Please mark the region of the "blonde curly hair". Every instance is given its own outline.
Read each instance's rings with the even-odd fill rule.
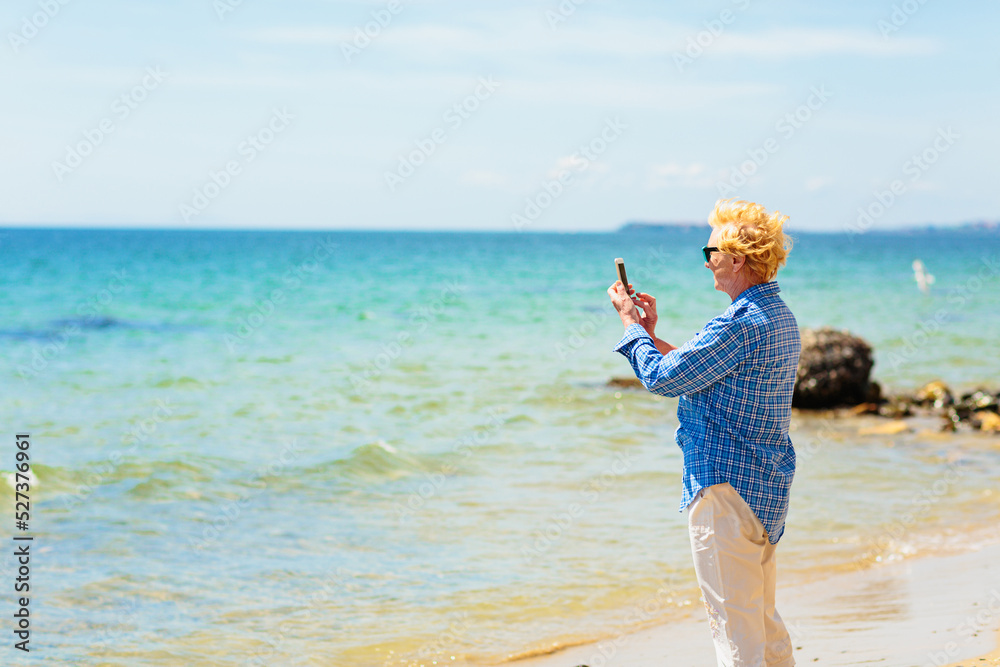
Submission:
[[[791,238],[783,232],[783,226],[788,217],[776,211],[770,215],[762,205],[742,200],[719,199],[708,219],[709,224],[720,231],[717,247],[724,253],[745,257],[746,267],[760,282],[767,282],[773,279],[779,268],[784,265],[793,243]]]

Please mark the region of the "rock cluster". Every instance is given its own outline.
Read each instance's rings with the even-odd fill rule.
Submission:
[[[982,388],[963,394],[957,400],[947,385],[940,380],[936,380],[925,385],[911,395],[905,394],[890,397],[880,401],[864,403],[855,407],[852,412],[856,414],[876,414],[894,419],[898,419],[920,413],[939,414],[943,419],[942,430],[954,431],[960,428],[968,428],[989,432],[1000,433],[1000,392],[994,393]]]

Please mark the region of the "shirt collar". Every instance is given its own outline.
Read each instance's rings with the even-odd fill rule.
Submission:
[[[780,292],[780,288],[777,282],[773,280],[768,282],[753,285],[742,292],[736,300],[748,300],[752,301],[764,296]]]

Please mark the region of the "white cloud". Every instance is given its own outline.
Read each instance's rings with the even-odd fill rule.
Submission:
[[[547,172],[546,177],[550,179],[558,179],[560,173],[566,171],[575,172],[579,166],[579,159],[571,155],[558,158],[554,167]],[[596,167],[598,163],[591,163],[590,167]],[[603,165],[606,172],[607,166]]]
[[[351,27],[325,26],[278,26],[264,29],[248,30],[243,33],[244,38],[250,41],[275,44],[335,44],[352,39],[352,31]]]
[[[815,176],[807,179],[804,184],[807,191],[814,192],[827,187],[828,186],[833,183],[833,179],[828,177]]]
[[[764,33],[752,34],[733,32],[724,33],[717,42],[706,49],[706,53],[713,55],[750,56],[765,58],[784,58],[829,55],[906,56],[913,55],[928,55],[940,52],[940,46],[937,40],[920,37],[902,37],[886,41],[873,32],[854,30],[807,28],[783,28]]]
[[[553,32],[538,22],[514,21],[505,18],[475,27],[455,27],[437,24],[388,24],[373,38],[369,47],[403,49],[410,56],[420,59],[465,56],[495,57],[509,60],[512,55],[536,56],[558,54],[660,58],[683,52],[705,27],[648,19],[604,19],[600,21],[579,21]],[[776,59],[830,55],[905,56],[935,54],[941,51],[940,41],[926,37],[900,36],[887,41],[875,32],[861,29],[789,27],[754,33],[742,32],[737,24],[728,28],[703,49],[708,56],[745,56]],[[244,37],[252,41],[282,44],[337,44],[350,41],[359,26],[281,26],[244,32]]]
[[[676,188],[702,188],[713,187],[720,179],[724,179],[726,175],[725,170],[717,170],[713,173],[707,166],[701,163],[694,163],[683,165],[675,162],[651,165],[648,170],[645,185],[647,189],[654,190]]]
[[[606,162],[599,160],[583,160],[580,155],[567,155],[557,159],[552,167],[546,171],[542,181],[555,181],[564,182],[569,189],[580,187],[585,188],[592,187],[604,179],[611,171],[610,165]],[[538,183],[529,181],[532,187],[538,187]]]
[[[672,110],[705,108],[724,101],[778,93],[784,89],[779,84],[741,83],[700,83],[651,81],[647,79],[630,80],[593,75],[586,78],[568,76],[558,79],[532,80],[524,79],[507,81],[505,95],[512,98],[519,97],[530,101],[604,108],[612,101],[617,108],[632,109]]]

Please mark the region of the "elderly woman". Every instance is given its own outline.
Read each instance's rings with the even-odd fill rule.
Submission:
[[[793,389],[801,347],[797,321],[781,298],[775,276],[792,245],[782,230],[787,217],[747,201],[719,200],[709,218],[712,231],[704,251],[705,265],[714,275],[715,289],[728,293],[733,303],[684,345],[677,347],[654,336],[657,318],[655,297],[640,292],[630,299],[631,287],[618,282],[607,290],[627,329],[615,350],[626,356],[643,385],[653,393],[678,398],[676,441],[683,453],[681,510],[688,508],[689,531],[696,575],[703,594],[720,667],[794,666],[790,637],[775,607],[775,547],[783,533],[796,455],[788,434]]]

